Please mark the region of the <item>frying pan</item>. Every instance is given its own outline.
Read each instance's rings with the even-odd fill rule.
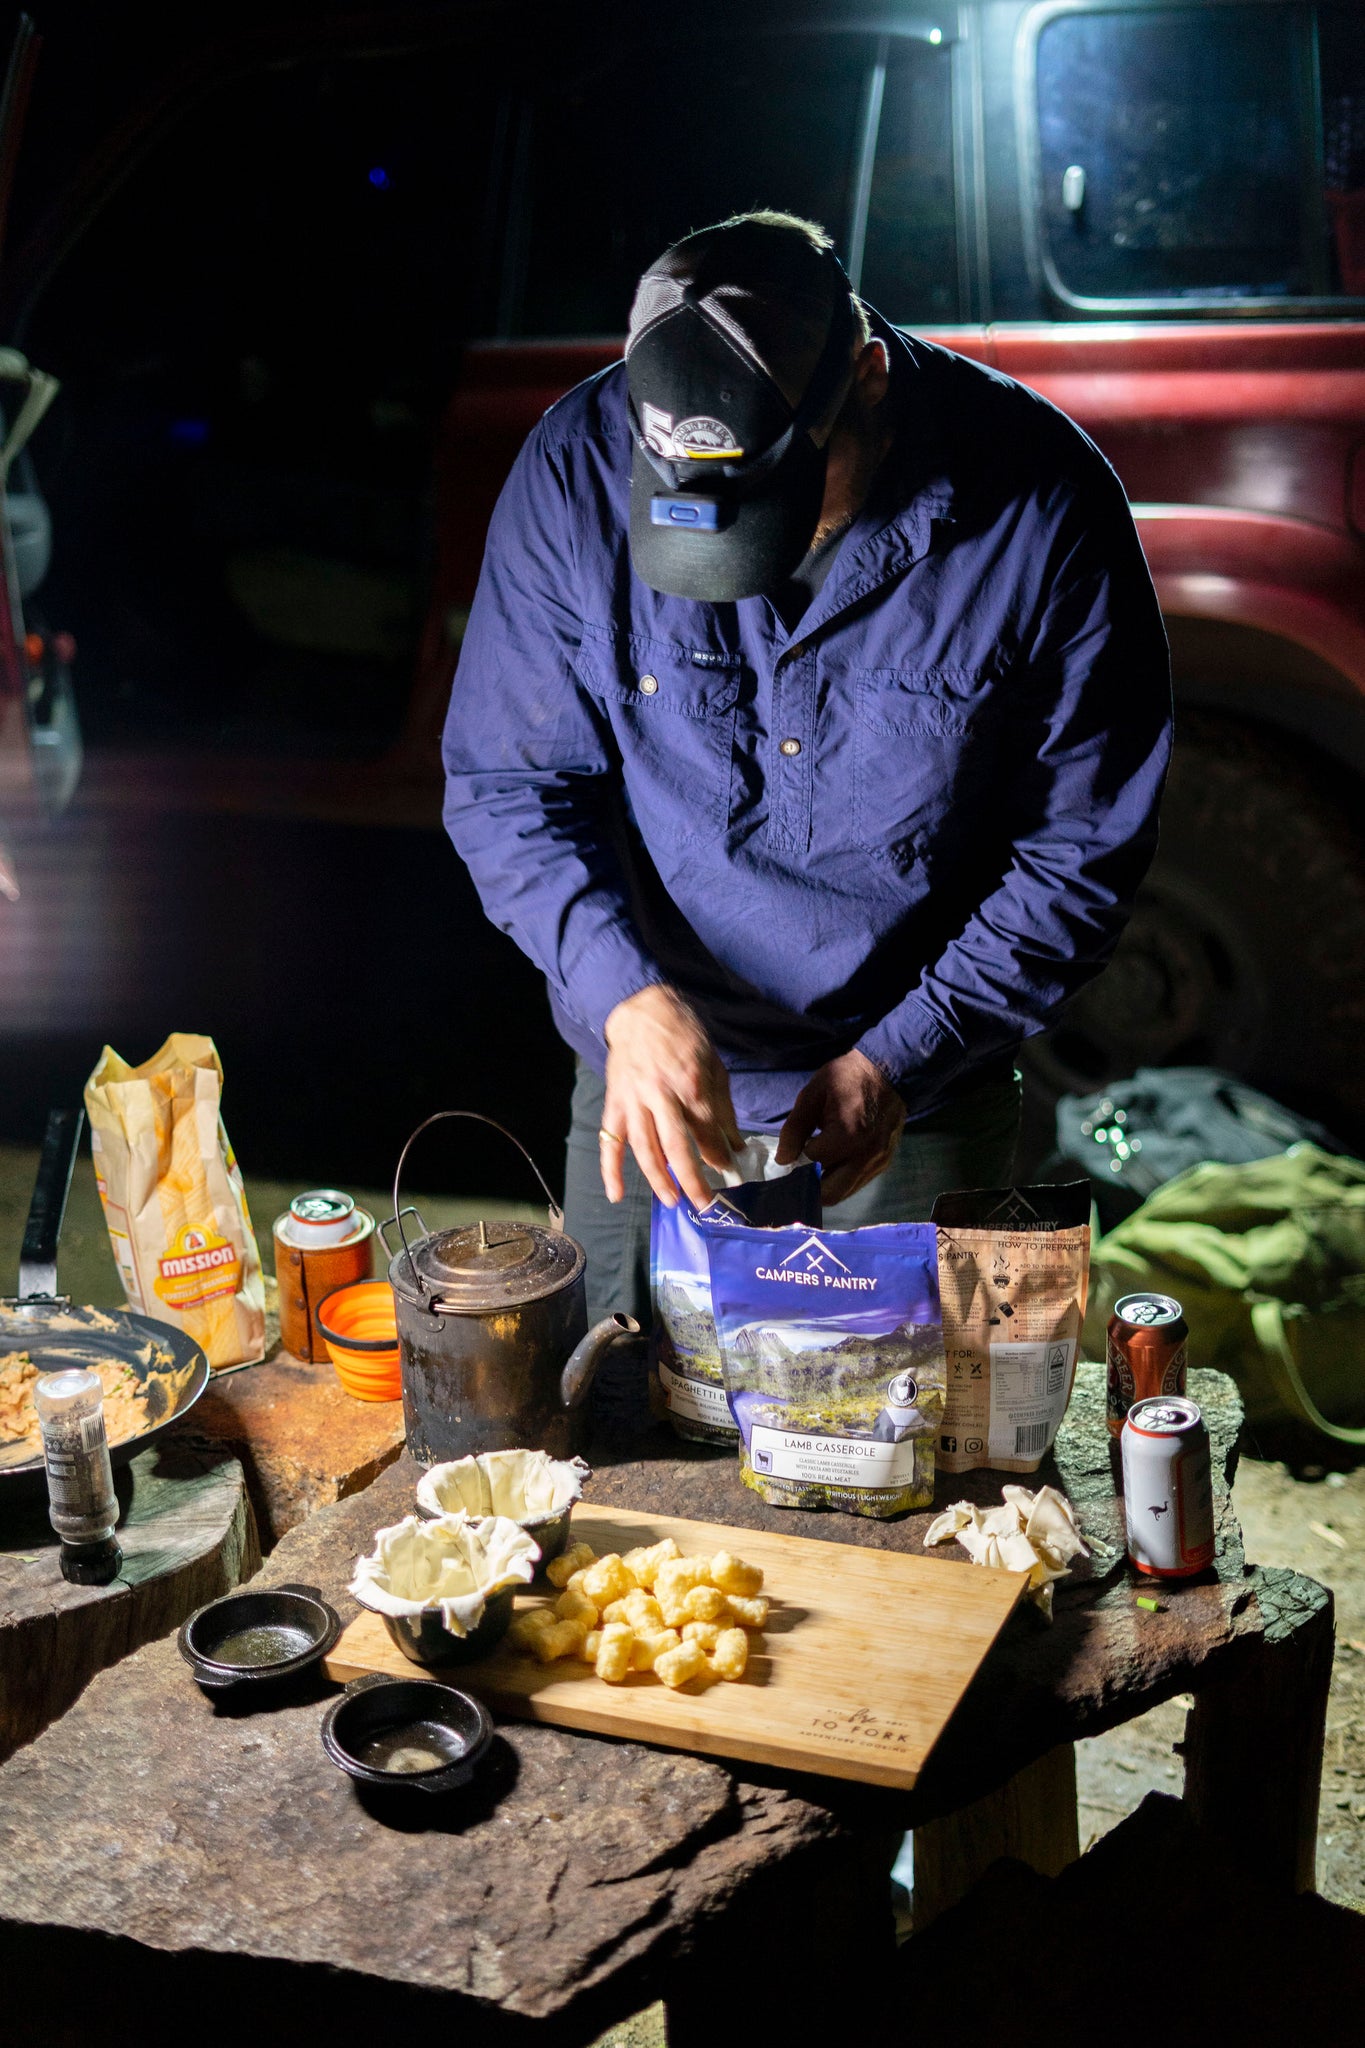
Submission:
[[[0,1299],[0,1354],[24,1350],[42,1373],[118,1360],[129,1367],[144,1384],[149,1422],[141,1433],[109,1447],[113,1467],[119,1468],[148,1448],[199,1399],[209,1379],[209,1367],[205,1352],[184,1333],[156,1320],[130,1312],[78,1307],[56,1293],[57,1248],[84,1115],[78,1110],[50,1111],[20,1257],[18,1297]],[[43,1458],[27,1445],[0,1445],[0,1505],[47,1496]]]

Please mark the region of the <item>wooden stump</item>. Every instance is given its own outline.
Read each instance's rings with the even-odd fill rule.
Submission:
[[[0,1512],[0,1760],[65,1712],[95,1673],[177,1627],[196,1607],[241,1583],[258,1569],[261,1555],[240,1462],[162,1442],[115,1475],[122,1513],[117,1534],[125,1557],[118,1579],[103,1588],[68,1584],[61,1576],[57,1543],[44,1504],[26,1504]]]
[[[1074,1743],[1061,1744],[986,1797],[914,1830],[913,1925],[918,1935],[947,1907],[957,1902],[1000,1857],[1018,1858],[1045,1877],[1055,1877],[1079,1856]]]
[[[1328,1588],[1286,1569],[1263,1568],[1256,1577],[1256,1597],[1264,1630],[1225,1671],[1197,1691],[1185,1738],[1185,1800],[1194,1816],[1221,1845],[1258,1872],[1263,1881],[1286,1891],[1305,1892],[1315,1889],[1317,1830],[1326,1715],[1334,1652],[1334,1601]]]

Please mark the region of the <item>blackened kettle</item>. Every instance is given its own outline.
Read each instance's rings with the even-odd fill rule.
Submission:
[[[394,1214],[381,1226],[391,1258],[388,1276],[395,1298],[408,1449],[422,1466],[483,1451],[527,1447],[566,1458],[581,1449],[590,1383],[605,1349],[640,1332],[634,1319],[619,1313],[587,1330],[584,1249],[563,1230],[563,1217],[529,1151],[501,1125],[474,1112],[441,1111],[426,1119],[404,1145],[394,1177]],[[525,1158],[548,1201],[549,1228],[507,1219],[430,1233],[416,1208],[401,1205],[400,1178],[412,1144],[433,1124],[453,1117],[479,1121],[502,1133]],[[406,1219],[414,1218],[422,1236],[409,1239]],[[396,1227],[401,1243],[395,1253],[388,1233]]]

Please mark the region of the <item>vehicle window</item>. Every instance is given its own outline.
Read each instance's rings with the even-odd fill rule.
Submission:
[[[507,334],[561,336],[622,333],[637,277],[674,239],[735,212],[771,206],[817,220],[845,249],[856,146],[872,46],[870,37],[786,34],[638,48],[569,84],[557,80],[523,106],[519,146],[524,183],[520,206],[514,205],[499,331]]]
[[[33,445],[34,463],[53,515],[54,556],[41,607],[76,633],[82,722],[92,740],[171,743],[209,738],[233,745],[369,753],[395,730],[407,700],[424,594],[433,423],[456,377],[461,343],[486,324],[477,305],[485,187],[496,100],[453,51],[306,63],[237,80],[182,115],[90,223],[39,299],[24,341],[32,358],[63,379],[62,397]]]
[[[947,49],[914,42],[896,42],[889,56],[870,195],[861,286],[862,296],[888,319],[903,324],[954,321],[960,319],[952,152],[951,63]]]
[[[1217,6],[1143,12],[1087,12],[1056,16],[1041,29],[1036,52],[1042,225],[1055,275],[1065,290],[1084,299],[1125,300],[1303,295],[1314,283],[1309,179],[1311,151],[1305,10],[1291,6]]]
[[[1323,11],[1319,26],[1325,198],[1330,232],[1331,288],[1345,295],[1365,296],[1365,13],[1356,9]]]

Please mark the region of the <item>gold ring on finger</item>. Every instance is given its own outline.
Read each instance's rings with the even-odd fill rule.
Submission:
[[[601,1127],[598,1134],[600,1141],[606,1141],[615,1144],[622,1144],[626,1142],[624,1137]]]

